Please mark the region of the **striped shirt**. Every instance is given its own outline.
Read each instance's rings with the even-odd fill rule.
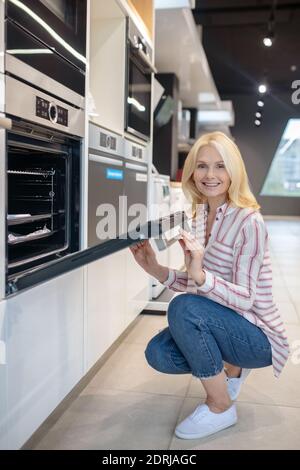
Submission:
[[[192,225],[192,231],[200,243],[204,246],[203,269],[206,275],[205,283],[201,286],[196,285],[194,281],[186,272],[170,269],[168,278],[163,284],[173,291],[191,293],[201,295],[232,309],[252,323],[262,329],[271,344],[273,369],[275,377],[278,377],[287,360],[290,351],[282,320],[272,296],[272,273],[268,241],[268,233],[262,216],[259,212],[249,208],[241,208],[225,203],[217,209],[216,216],[208,242],[205,247],[205,238],[208,214],[207,205],[202,204],[197,206],[197,213]]]

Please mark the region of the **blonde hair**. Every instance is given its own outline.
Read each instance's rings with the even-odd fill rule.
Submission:
[[[193,179],[193,174],[196,167],[197,159],[200,149],[205,146],[213,146],[218,152],[224,161],[225,167],[230,177],[231,183],[228,190],[228,201],[237,207],[244,208],[248,207],[257,210],[261,209],[249,186],[249,182],[244,162],[237,146],[228,136],[221,132],[217,131],[215,132],[207,133],[198,138],[189,153],[185,161],[182,176],[182,188],[185,195],[192,203],[192,210],[193,216],[195,216],[197,204],[201,204],[206,202],[206,198],[197,189]]]

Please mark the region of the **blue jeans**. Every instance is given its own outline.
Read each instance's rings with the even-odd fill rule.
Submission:
[[[269,340],[263,331],[233,310],[199,295],[189,294],[182,294],[173,298],[168,307],[168,320],[169,326],[152,338],[145,351],[145,356],[150,366],[161,372],[171,374],[185,374],[190,373],[194,376],[203,379],[218,375],[223,369],[223,361],[244,368],[260,368],[272,365],[272,354]]]

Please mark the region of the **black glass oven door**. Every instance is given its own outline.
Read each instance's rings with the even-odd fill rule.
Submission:
[[[7,9],[6,11],[7,17],[25,29],[31,34],[47,45],[82,70],[86,69],[86,24],[87,0],[6,0]]]
[[[7,46],[6,53],[14,57],[53,79],[82,96],[85,94],[85,76],[84,72],[75,67],[59,55],[52,52],[39,41],[9,20],[6,20],[6,38]]]
[[[63,257],[62,259],[49,262],[46,266],[38,270],[32,272],[23,277],[18,277],[14,282],[10,284],[7,293],[8,296],[16,294],[20,291],[49,280],[66,273],[84,266],[90,263],[129,247],[135,244],[140,240],[153,238],[158,239],[164,236],[166,232],[178,225],[182,227],[186,227],[186,216],[184,212],[177,212],[167,217],[154,221],[149,221],[140,227],[139,231],[140,235],[138,241],[136,238],[136,233],[134,230],[132,238],[129,233],[125,236],[114,239],[107,240],[100,244],[72,254]]]
[[[151,112],[151,82],[152,78],[151,74],[142,67],[136,57],[130,53],[129,58],[128,83],[128,87],[126,109],[126,130],[131,133],[132,133],[145,140],[149,140],[150,136]]]

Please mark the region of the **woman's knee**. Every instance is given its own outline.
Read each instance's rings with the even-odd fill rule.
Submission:
[[[171,327],[176,325],[176,324],[182,320],[184,315],[187,310],[187,302],[188,294],[180,294],[182,295],[175,296],[170,302],[168,306],[167,316],[168,318],[168,323]]]
[[[161,363],[164,357],[163,346],[167,332],[168,328],[164,329],[166,330],[161,331],[150,340],[144,352],[146,360],[151,367],[159,371],[161,370]]]

